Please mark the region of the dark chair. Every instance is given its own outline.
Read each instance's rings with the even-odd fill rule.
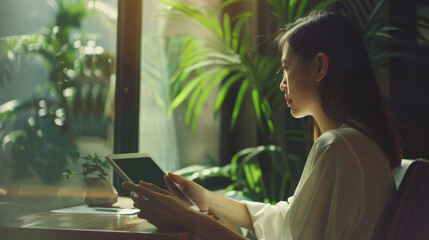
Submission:
[[[423,160],[415,160],[408,168],[400,184],[396,195],[386,207],[374,234],[373,239],[388,240],[397,240],[401,239],[412,240],[429,239],[429,161]]]

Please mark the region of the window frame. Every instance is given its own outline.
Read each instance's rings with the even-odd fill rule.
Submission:
[[[117,46],[115,101],[114,135],[113,150],[115,154],[124,153],[133,153],[138,152],[139,142],[139,112],[140,90],[140,78],[142,23],[142,0],[118,0]],[[121,195],[121,189],[120,184],[122,180],[115,172],[113,175],[113,184]]]

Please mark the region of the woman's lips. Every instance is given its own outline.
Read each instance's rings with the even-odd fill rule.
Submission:
[[[288,107],[292,101],[292,99],[288,98],[286,94],[285,97],[285,99],[287,103]]]

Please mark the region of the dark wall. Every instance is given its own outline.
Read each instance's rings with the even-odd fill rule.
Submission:
[[[429,55],[429,44],[421,39],[411,32],[395,32],[395,37],[405,44],[396,44],[396,42],[392,41],[392,51],[415,55],[416,57],[400,57],[392,58],[390,62],[390,94],[389,103],[393,115],[399,121],[398,125],[401,132],[403,143],[404,158],[424,158],[429,159],[429,79],[429,61],[427,60]],[[428,1],[391,1],[390,6],[390,20],[392,25],[398,25],[405,29],[418,31],[415,27],[419,16],[423,16],[425,11],[429,11],[429,5]],[[404,19],[405,21],[398,22],[397,19]],[[425,36],[428,40],[429,36]]]

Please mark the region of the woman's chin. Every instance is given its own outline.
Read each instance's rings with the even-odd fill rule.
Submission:
[[[291,107],[291,111],[290,111],[292,116],[297,119],[302,118],[308,116],[307,114],[303,114],[302,112],[297,111],[292,108]]]

